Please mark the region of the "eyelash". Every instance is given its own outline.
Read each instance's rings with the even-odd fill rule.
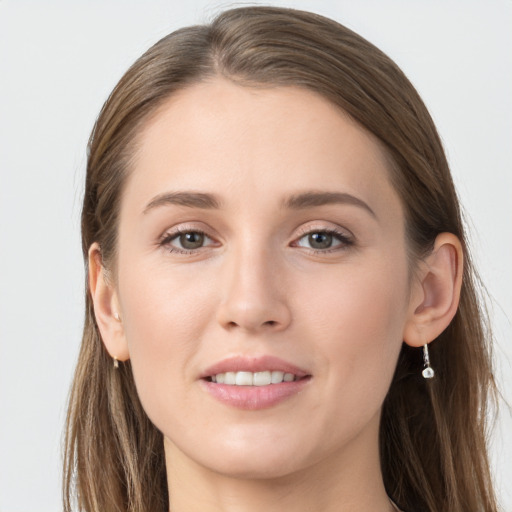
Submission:
[[[352,237],[343,232],[336,229],[328,229],[324,228],[316,229],[311,229],[301,230],[301,234],[295,243],[312,234],[326,234],[332,236],[340,242],[340,245],[331,248],[323,249],[305,248],[314,254],[326,254],[334,252],[341,251],[345,250],[354,245],[354,241]]]
[[[322,249],[318,249],[303,247],[313,254],[327,254],[333,252],[345,250],[355,243],[353,239],[345,233],[335,229],[322,229],[315,229],[303,230],[300,235],[293,244],[312,234],[324,234],[331,235],[339,241],[340,245],[332,248]],[[177,228],[172,232],[164,235],[158,244],[160,247],[164,247],[171,253],[176,253],[186,255],[195,254],[199,250],[204,248],[204,246],[197,249],[180,249],[172,246],[171,243],[182,235],[192,233],[200,235],[211,240],[213,239],[204,231],[199,229],[189,229]]]
[[[206,238],[212,240],[205,231],[198,229],[186,229],[179,227],[181,228],[176,228],[173,232],[165,234],[159,243],[159,247],[165,247],[171,253],[175,253],[187,255],[197,253],[197,251],[202,248],[196,249],[180,249],[172,246],[171,243],[182,235],[192,233],[204,236]]]

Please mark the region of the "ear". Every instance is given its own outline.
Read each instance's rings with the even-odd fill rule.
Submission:
[[[411,297],[408,318],[404,329],[403,340],[410,346],[419,347],[430,342],[439,336],[446,328],[454,317],[458,307],[462,282],[463,258],[462,246],[458,238],[450,233],[442,233],[437,236],[432,252],[421,262],[416,281],[412,284]]]
[[[129,359],[129,353],[124,331],[117,293],[107,270],[103,265],[100,247],[98,243],[93,243],[90,248],[88,255],[89,275],[88,273],[89,290],[93,303],[96,321],[101,334],[102,340],[107,350],[112,357],[122,361]]]

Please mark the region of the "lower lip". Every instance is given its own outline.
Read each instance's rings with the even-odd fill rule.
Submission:
[[[257,410],[269,408],[274,406],[301,392],[310,381],[311,377],[309,376],[296,381],[289,382],[285,382],[263,386],[240,386],[220,384],[204,380],[200,381],[208,393],[209,393],[217,400],[225,404],[239,409],[248,410]]]

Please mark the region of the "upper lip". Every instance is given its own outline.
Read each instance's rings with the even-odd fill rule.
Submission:
[[[281,371],[285,373],[291,373],[300,378],[310,375],[307,372],[293,364],[274,356],[267,355],[263,356],[236,356],[230,357],[216,363],[209,367],[200,374],[200,378],[207,378],[221,373],[246,371],[247,372],[276,371]]]

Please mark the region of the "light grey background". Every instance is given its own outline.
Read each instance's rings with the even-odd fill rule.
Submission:
[[[220,10],[238,4],[206,0],[90,1],[49,0],[45,1],[0,0],[0,512],[60,511],[61,435],[69,386],[81,336],[84,283],[79,237],[79,219],[87,137],[100,107],[123,72],[151,43],[180,26],[204,22]],[[512,0],[471,1],[409,0],[295,0],[265,2],[310,10],[335,18],[369,39],[395,59],[416,86],[438,124],[471,225],[475,254],[483,277],[494,300],[493,314],[497,340],[496,357],[500,387],[512,403],[512,267]],[[497,483],[505,511],[512,511],[512,423],[509,411],[503,410],[493,441],[493,459]]]

